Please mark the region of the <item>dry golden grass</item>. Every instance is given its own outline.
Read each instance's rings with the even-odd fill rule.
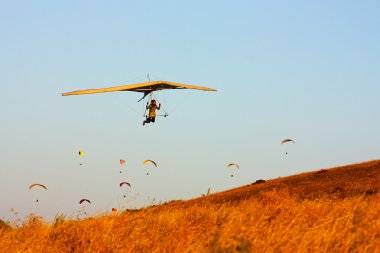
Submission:
[[[289,177],[271,180],[261,184],[254,184],[188,201],[177,201],[136,211],[127,211],[122,214],[111,214],[79,221],[58,219],[53,223],[47,224],[37,217],[31,216],[20,228],[10,228],[6,226],[0,226],[0,252],[7,252],[380,252],[380,198],[379,191],[380,161],[371,162],[331,169],[321,173],[311,172]]]

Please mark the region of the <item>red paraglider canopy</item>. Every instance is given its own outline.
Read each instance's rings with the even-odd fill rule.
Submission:
[[[82,204],[84,202],[88,202],[90,205],[91,201],[87,199],[81,199],[79,202],[79,204]]]
[[[131,187],[131,184],[127,182],[122,182],[119,184],[121,188],[123,185],[129,185],[127,186]]]

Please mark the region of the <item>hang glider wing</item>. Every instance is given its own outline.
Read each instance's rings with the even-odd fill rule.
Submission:
[[[192,89],[206,91],[218,91],[215,89],[209,88],[207,87],[197,86],[179,83],[174,82],[162,81],[153,81],[151,82],[141,83],[129,85],[119,86],[106,88],[92,89],[81,90],[63,93],[62,92],[62,96],[79,95],[88,94],[101,93],[119,91],[128,91],[141,92],[145,94],[149,94],[150,92],[163,90],[174,89]]]

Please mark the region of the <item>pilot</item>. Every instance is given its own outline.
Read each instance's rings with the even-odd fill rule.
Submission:
[[[149,114],[150,115],[146,116],[146,120],[143,121],[143,126],[147,123],[153,122],[153,123],[155,122],[156,114],[156,110],[160,110],[161,104],[158,107],[155,100],[151,100],[151,104],[147,103],[146,109],[149,110]]]

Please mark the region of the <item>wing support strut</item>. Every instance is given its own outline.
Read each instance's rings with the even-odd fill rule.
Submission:
[[[153,91],[147,91],[149,92],[144,92],[144,93],[143,97],[139,100],[138,101],[138,102],[142,101],[145,97],[151,93]]]

